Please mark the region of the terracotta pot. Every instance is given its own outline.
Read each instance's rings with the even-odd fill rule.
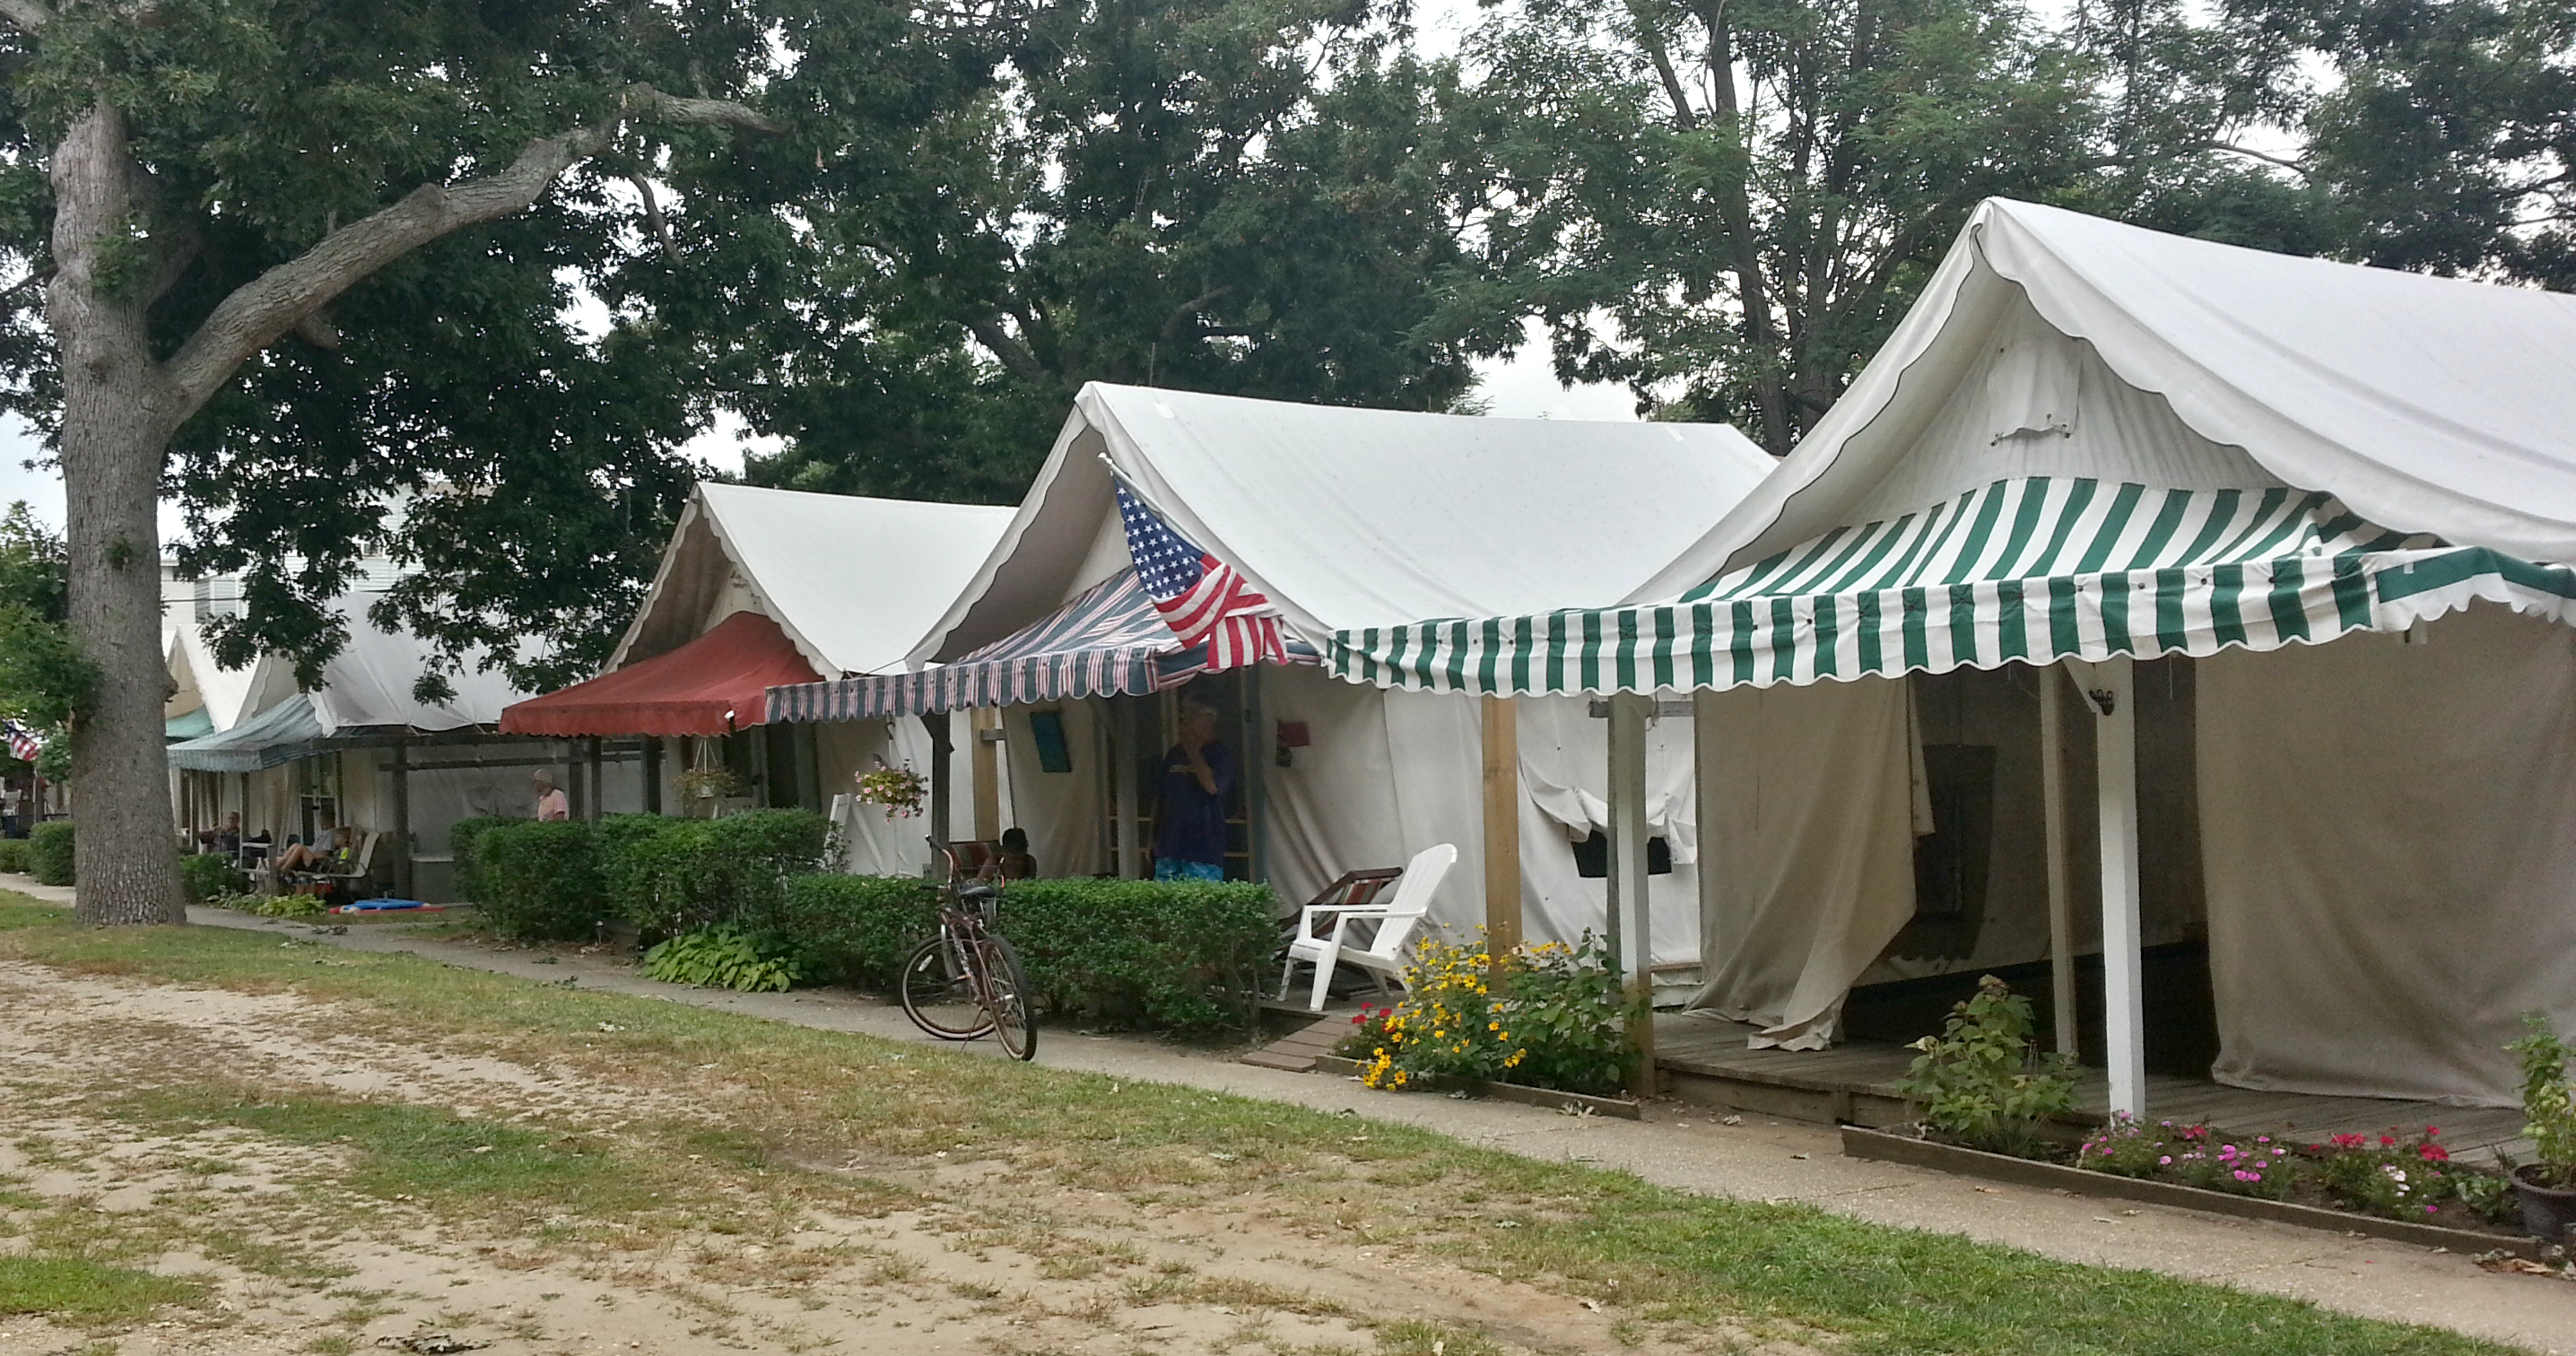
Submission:
[[[2569,1242],[2568,1230],[2576,1224],[2576,1187],[2557,1188],[2538,1185],[2530,1178],[2540,1170],[2541,1165],[2529,1164],[2514,1169],[2512,1181],[2521,1203],[2526,1229],[2535,1236],[2552,1243]]]

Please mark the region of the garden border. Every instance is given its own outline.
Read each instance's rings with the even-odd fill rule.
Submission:
[[[1630,1120],[1643,1120],[1643,1104],[1631,1099],[1591,1095],[1437,1074],[1411,1074],[1405,1088],[1439,1092],[1462,1092],[1468,1095],[1565,1111],[1605,1115]],[[1359,1062],[1331,1055],[1315,1056],[1315,1070],[1356,1077],[1361,1071]]]
[[[1843,1150],[1847,1157],[1934,1169],[2026,1186],[2064,1190],[2071,1194],[2129,1200],[2235,1217],[2373,1237],[2471,1256],[2500,1252],[2539,1261],[2544,1242],[2531,1237],[2494,1234],[2409,1222],[2122,1176],[1970,1149],[1851,1125],[1840,1126]]]

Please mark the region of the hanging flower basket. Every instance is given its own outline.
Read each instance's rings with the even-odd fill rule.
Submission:
[[[889,819],[919,816],[928,788],[927,780],[909,766],[890,767],[880,763],[877,768],[856,775],[858,801],[883,807]]]
[[[684,797],[700,800],[712,800],[747,794],[747,787],[739,775],[726,768],[718,766],[694,768],[681,774],[678,779],[678,788]]]

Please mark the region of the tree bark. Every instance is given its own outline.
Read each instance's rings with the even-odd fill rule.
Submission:
[[[127,232],[132,166],[123,116],[103,102],[73,124],[53,155],[50,172],[57,204],[53,245],[58,270],[48,290],[49,321],[59,344],[64,403],[59,447],[66,486],[70,631],[99,670],[99,687],[71,726],[80,826],[75,845],[78,920],[97,924],[183,923],[162,725],[168,671],[160,642],[160,581],[156,510],[173,394],[148,348],[145,279],[120,277],[115,255]]]

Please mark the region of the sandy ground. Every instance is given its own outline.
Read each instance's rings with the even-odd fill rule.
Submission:
[[[450,1053],[352,1031],[351,1015],[291,996],[173,988],[0,962],[1,1172],[54,1212],[76,1212],[108,1235],[156,1240],[132,1265],[211,1281],[209,1306],[124,1330],[79,1331],[32,1319],[0,1320],[0,1352],[89,1352],[103,1338],[118,1352],[277,1353],[352,1349],[521,1352],[770,1352],[1285,1353],[1377,1350],[1386,1331],[1479,1335],[1511,1351],[1804,1351],[1742,1332],[1613,1330],[1615,1309],[1317,1233],[1308,1220],[1139,1206],[1118,1195],[1002,1178],[998,1163],[951,1162],[904,1184],[921,1193],[918,1207],[867,1216],[808,1212],[790,1229],[757,1238],[684,1230],[642,1245],[532,1243],[540,1219],[510,1230],[442,1222],[399,1204],[335,1200],[339,1155],[231,1130],[158,1134],[92,1111],[97,1099],[220,1078],[251,1086],[423,1103],[489,1119],[534,1121],[610,1137],[641,1116],[722,1118],[719,1083],[661,1097],[565,1077],[555,1070]],[[1007,1202],[1007,1228],[988,1208]]]

